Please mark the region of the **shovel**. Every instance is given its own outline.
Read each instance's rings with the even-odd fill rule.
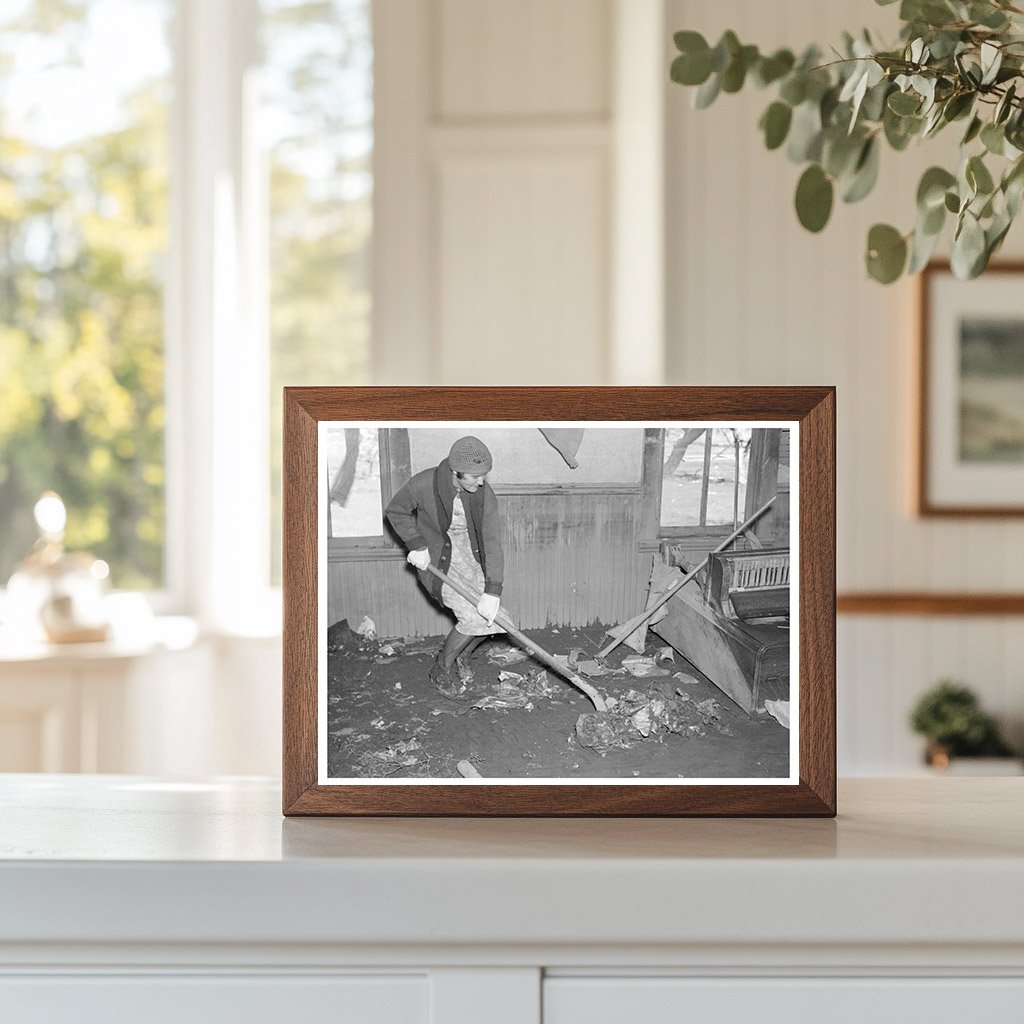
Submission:
[[[606,712],[605,701],[596,689],[565,665],[561,663],[518,629],[504,612],[500,611],[495,620],[509,636],[552,670],[566,679],[588,697],[597,711]],[[481,595],[476,594],[451,578],[432,564],[428,564],[427,571],[434,575],[475,606],[479,602]]]

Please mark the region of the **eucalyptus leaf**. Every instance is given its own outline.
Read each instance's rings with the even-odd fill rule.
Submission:
[[[974,189],[976,193],[986,195],[992,192],[994,188],[994,183],[991,175],[980,156],[973,156],[968,161],[966,172],[967,179]]]
[[[818,164],[810,164],[803,173],[798,182],[795,197],[795,205],[798,218],[803,227],[812,232],[818,232],[824,228],[830,218],[834,196],[834,188],[831,180]]]
[[[1007,16],[989,3],[981,2],[975,2],[970,4],[968,15],[971,21],[990,29],[999,30],[1005,28],[1008,22]]]
[[[938,235],[944,227],[947,210],[945,202],[923,211],[919,210],[916,229],[927,235]]]
[[[782,100],[795,107],[804,102],[807,96],[807,77],[805,72],[797,71],[787,76],[783,81],[780,88],[779,95]]]
[[[721,89],[719,74],[712,74],[706,82],[698,88],[694,98],[694,104],[697,109],[705,109],[711,105],[719,94]]]
[[[822,126],[818,104],[812,101],[806,101],[794,110],[788,138],[787,155],[792,162],[797,163],[818,159],[821,155],[822,143]]]
[[[994,155],[1003,155],[1006,141],[1004,129],[1000,125],[990,122],[981,127],[980,138],[987,151]]]
[[[920,272],[930,261],[936,249],[942,232],[927,233],[919,227],[912,234],[907,272],[913,274]]]
[[[699,85],[705,82],[711,73],[711,52],[703,36],[695,32],[678,32],[675,37],[677,46],[682,53],[672,61],[670,75],[673,81],[683,85]]]
[[[993,118],[995,123],[1000,124],[1007,120],[1013,109],[1012,105],[1016,95],[1016,83],[1011,83],[1006,89],[998,103]]]
[[[823,132],[822,141],[821,164],[827,174],[837,179],[854,170],[864,147],[865,140],[863,134],[859,137],[852,137],[842,132],[836,127]]]
[[[982,120],[975,115],[970,122],[961,142],[961,146],[967,146],[978,136],[983,126]]]
[[[899,41],[887,49],[878,47],[868,32],[844,33],[829,57],[812,45],[798,56],[784,48],[765,55],[755,46],[742,44],[734,32],[725,30],[713,49],[699,32],[683,31],[674,36],[679,53],[671,68],[671,79],[694,88],[697,107],[708,107],[721,92],[738,92],[749,84],[771,87],[774,93],[758,123],[768,149],[783,149],[791,161],[805,166],[794,197],[799,221],[811,231],[820,231],[829,220],[837,193],[847,203],[867,195],[879,179],[883,143],[900,153],[913,141],[936,134],[955,121],[964,121],[956,176],[943,168],[928,168],[918,185],[914,228],[907,237],[888,225],[875,225],[869,233],[868,271],[875,280],[894,281],[908,264],[914,273],[931,259],[949,212],[957,215],[953,246],[958,274],[970,277],[982,270],[1024,205],[1024,42],[1024,0],[901,0]]]
[[[907,246],[906,241],[897,229],[887,224],[876,224],[869,230],[867,242],[866,265],[869,275],[881,284],[888,284],[898,279],[903,272],[907,259]]]
[[[944,204],[946,191],[955,184],[957,180],[955,176],[945,169],[937,166],[932,166],[925,171],[919,183],[916,198],[918,209],[924,212]]]
[[[985,234],[979,222],[969,211],[965,211],[954,239],[951,254],[951,267],[957,277],[965,280],[976,276],[975,267],[984,260],[986,249]]]
[[[855,203],[866,197],[874,187],[877,181],[880,164],[879,152],[880,148],[877,137],[870,137],[864,145],[861,154],[852,176],[843,189],[842,194],[843,201],[847,203]]]
[[[962,118],[971,112],[976,98],[973,93],[960,93],[951,95],[943,105],[943,117],[947,123]]]
[[[764,133],[766,149],[773,150],[779,148],[785,140],[791,124],[793,111],[789,105],[779,101],[774,101],[766,110],[762,116],[760,124]]]
[[[755,66],[753,70],[753,78],[760,86],[765,87],[786,76],[792,69],[795,64],[795,57],[790,50],[780,49],[770,56],[763,57]]]
[[[888,96],[888,107],[894,114],[902,116],[915,114],[920,108],[920,99],[915,95],[908,93],[895,91]]]
[[[1002,62],[1002,49],[987,40],[980,47],[980,58],[982,73],[981,86],[988,86],[995,82],[998,73]]]

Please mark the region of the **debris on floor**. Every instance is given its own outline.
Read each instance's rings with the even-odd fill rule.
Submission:
[[[459,774],[465,778],[480,778],[482,777],[469,760],[462,760],[458,762],[457,767]]]
[[[603,755],[615,748],[628,748],[653,736],[659,739],[668,734],[675,734],[685,738],[704,737],[709,727],[725,735],[731,735],[731,730],[722,722],[719,703],[711,698],[696,702],[679,688],[673,695],[647,695],[631,688],[619,698],[609,698],[607,712],[580,715],[576,723],[576,736],[581,745],[593,749]]]
[[[376,639],[377,635],[376,625],[373,620],[368,616],[364,615],[359,625],[354,632],[369,640]]]
[[[662,643],[649,642],[642,660],[630,662],[642,672],[655,669],[655,676],[634,676],[622,662],[634,653],[626,647],[596,658],[603,626],[537,630],[530,635],[582,678],[590,677],[608,703],[608,711],[596,714],[581,692],[504,637],[489,638],[474,655],[461,660],[473,668],[464,692],[445,698],[428,675],[444,636],[419,637],[379,634],[371,639],[352,628],[364,618],[361,612],[328,628],[327,742],[329,775],[333,778],[421,779],[470,778],[458,767],[461,758],[487,778],[652,778],[768,776],[785,775],[789,764],[789,733],[761,705],[759,717],[744,716],[677,650],[669,661]],[[463,684],[453,671],[456,691]]]
[[[411,767],[419,762],[420,757],[410,752],[421,749],[422,745],[416,738],[398,742],[382,750],[367,752],[361,756],[360,761],[367,769],[381,767],[385,769],[397,770],[401,768]]]
[[[787,700],[765,700],[764,706],[768,713],[781,725],[787,729],[790,729],[790,702]]]
[[[670,674],[668,670],[656,667],[656,657],[634,654],[623,658],[622,667],[634,677],[645,677],[666,676]]]
[[[527,659],[529,656],[527,652],[522,649],[507,645],[495,646],[490,647],[487,652],[487,659],[491,664],[504,665],[510,665]]]
[[[515,709],[533,710],[534,705],[532,699],[536,697],[548,698],[557,694],[560,688],[551,682],[546,671],[542,667],[525,674],[504,670],[499,672],[497,689],[483,696],[473,703],[472,707],[479,709],[498,709],[502,710]]]

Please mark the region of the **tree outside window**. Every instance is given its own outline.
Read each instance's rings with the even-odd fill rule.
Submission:
[[[168,194],[168,120],[171,85],[171,0],[8,0],[0,17],[0,522],[0,586],[36,538],[31,509],[43,490],[58,490],[68,506],[67,546],[90,550],[108,562],[115,586],[156,589],[165,579],[163,266],[167,248]]]

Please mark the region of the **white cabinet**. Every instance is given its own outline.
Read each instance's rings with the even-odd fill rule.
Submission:
[[[547,978],[544,987],[544,1024],[690,1024],[734,1024],[738,1021],[756,1020],[760,1024],[794,1024],[812,1021],[816,1024],[865,1024],[869,1022],[898,1022],[902,1024],[949,1024],[982,1019],[988,1024],[1019,1024],[1024,1017],[1024,979],[972,978],[938,979],[814,977],[761,978],[558,978]]]
[[[1020,1024],[1024,1019],[1024,809],[1020,780],[973,778],[840,781],[838,820],[281,819],[279,786],[262,780],[28,775],[0,777],[0,1021],[33,1024],[65,1019],[106,1024],[325,1022],[340,1024],[721,1024],[754,1019],[761,1024],[963,1024]]]
[[[311,977],[281,975],[277,977],[182,975],[171,977],[157,975],[129,977],[91,976],[0,979],[0,1015],[6,1020],[23,1024],[49,1024],[66,1019],[81,1024],[114,1024],[143,1020],[148,1024],[394,1024],[428,1024],[428,979],[424,973],[408,976],[358,976]]]

